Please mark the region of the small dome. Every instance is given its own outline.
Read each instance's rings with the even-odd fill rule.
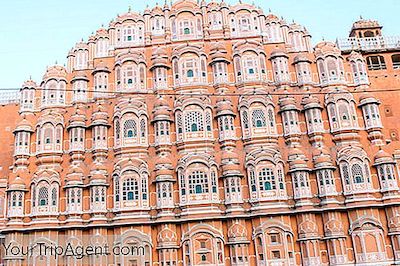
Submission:
[[[171,117],[171,110],[168,103],[163,97],[159,97],[154,103],[153,116],[152,122],[161,121],[172,121]]]
[[[108,126],[108,115],[106,111],[106,108],[103,106],[101,101],[98,101],[98,103],[93,112],[91,118],[91,125],[101,125]]]
[[[151,70],[156,67],[159,67],[170,68],[170,64],[168,56],[168,54],[165,48],[159,47],[155,47],[157,48],[153,49],[151,58],[152,64],[150,68]]]
[[[164,155],[162,156],[158,156],[155,163],[157,165],[171,165],[172,167],[172,161],[170,156],[166,156]]]
[[[310,94],[303,96],[303,98],[301,103],[303,106],[305,111],[306,110],[314,108],[321,108],[319,109],[323,108],[321,107],[319,98],[314,95]]]
[[[363,56],[359,53],[355,51],[352,51],[347,59],[350,61],[355,60],[359,60],[364,61],[364,60]]]
[[[298,109],[296,105],[296,101],[294,97],[288,94],[284,96],[281,96],[279,99],[279,103],[281,111],[294,110],[298,110]]]
[[[330,153],[324,148],[319,148],[314,150],[312,155],[313,157],[313,162],[316,169],[331,168],[331,169],[334,168],[332,161],[332,159]]]
[[[362,106],[368,104],[380,104],[379,100],[376,99],[371,93],[365,92],[361,94],[359,100],[360,102],[358,106]]]
[[[309,170],[307,165],[306,158],[304,154],[299,148],[295,147],[294,147],[289,150],[288,157],[290,171],[303,170]]]
[[[238,154],[232,150],[223,150],[222,153],[221,159],[224,160],[238,160]]]
[[[26,190],[26,186],[24,180],[18,175],[12,175],[11,174],[10,179],[8,190]]]
[[[168,102],[163,98],[165,97],[158,97],[155,102],[154,104],[154,108],[161,107],[168,107],[169,109],[169,105]]]
[[[242,176],[241,172],[241,169],[238,163],[231,163],[227,164],[223,164],[221,168],[222,168],[223,174],[224,175],[229,175],[233,174]]]
[[[358,21],[354,22],[352,26],[352,29],[375,28],[381,28],[381,26],[378,21],[374,20],[363,19],[362,16]]]
[[[14,132],[21,131],[30,132],[34,132],[32,124],[24,117],[23,118],[17,125],[15,130],[14,131]]]
[[[64,66],[55,65],[47,68],[46,72],[43,77],[43,80],[47,80],[51,78],[60,79],[66,80],[67,72]]]
[[[130,7],[129,6],[128,12],[121,15],[118,15],[116,19],[115,20],[116,23],[123,23],[123,22],[128,20],[139,21],[144,21],[144,18],[139,13],[132,11]]]
[[[37,86],[36,82],[30,79],[26,81],[22,84],[22,88],[24,89],[25,88],[31,88],[35,89]]]
[[[225,99],[220,99],[216,104],[216,110],[217,116],[226,115],[234,115],[233,108],[231,101],[228,99],[223,98]]]
[[[307,62],[311,63],[313,61],[309,56],[308,54],[299,54],[294,57],[294,62],[295,64],[301,62]]]
[[[288,58],[288,57],[285,51],[279,48],[276,48],[272,50],[270,57],[272,59],[278,57],[284,57]]]
[[[388,153],[381,149],[375,154],[374,159],[374,165],[387,164],[395,163],[394,162],[393,157]]]
[[[151,11],[149,5],[147,5],[143,12],[143,15],[150,15]]]
[[[151,11],[151,14],[154,15],[161,15],[163,14],[163,10],[162,10],[161,6],[157,5],[159,4],[157,2],[156,5]]]
[[[275,21],[274,22],[280,21],[279,17],[274,14],[270,13],[266,16],[266,20],[267,24],[269,22]]]
[[[315,47],[315,53],[316,57],[323,57],[327,55],[330,55],[341,56],[341,52],[339,48],[334,43],[330,42],[324,42],[326,41],[318,43]]]

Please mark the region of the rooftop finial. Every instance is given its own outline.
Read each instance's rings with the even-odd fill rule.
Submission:
[[[131,12],[131,6],[128,7],[128,12]]]
[[[270,7],[269,9],[269,13],[272,13],[272,11]]]
[[[363,16],[361,14],[360,16],[360,20],[363,20]]]

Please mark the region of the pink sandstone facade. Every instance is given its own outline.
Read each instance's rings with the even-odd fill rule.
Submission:
[[[382,36],[381,27],[377,22],[362,19],[354,23],[350,37],[333,43],[322,42],[313,47],[310,35],[303,26],[287,22],[252,5],[182,0],[169,5],[157,6],[140,14],[130,11],[114,19],[107,28],[101,28],[85,42],[79,42],[67,55],[67,66],[48,66],[41,82],[27,81],[22,86],[19,104],[0,105],[0,265],[128,265],[163,266],[228,265],[235,266],[258,265],[270,266],[297,265],[400,265],[400,203],[399,182],[400,144],[399,139],[400,89],[400,38]],[[114,247],[141,247],[140,251],[127,254],[88,254],[82,257],[61,255],[42,255],[37,248],[41,245],[97,246],[107,244]],[[27,245],[34,248],[27,256],[16,252]]]

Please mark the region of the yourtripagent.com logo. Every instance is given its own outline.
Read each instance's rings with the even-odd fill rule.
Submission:
[[[83,259],[84,257],[93,256],[145,256],[145,247],[141,245],[110,245],[106,244],[100,245],[75,245],[71,243],[67,243],[64,245],[58,245],[39,242],[31,245],[21,245],[17,243],[2,243],[2,247],[4,251],[4,255],[9,258],[14,257],[39,257],[43,256],[47,257],[51,256],[55,258],[60,257],[73,257],[77,259]]]

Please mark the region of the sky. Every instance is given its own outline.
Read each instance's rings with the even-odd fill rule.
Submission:
[[[0,88],[19,88],[30,76],[39,83],[47,66],[52,65],[56,62],[62,65],[66,63],[66,56],[69,50],[79,41],[83,38],[85,40],[103,24],[106,26],[117,15],[128,11],[129,6],[133,11],[142,12],[148,4],[152,8],[157,2],[162,5],[164,0],[139,1],[129,0],[16,0],[10,1],[0,0]],[[267,14],[270,8],[274,14],[284,17],[288,22],[294,21],[305,26],[313,37],[313,45],[324,39],[334,41],[338,38],[347,37],[352,23],[361,17],[378,20],[383,26],[384,35],[400,35],[399,20],[400,0],[254,0],[255,5],[260,6]],[[239,0],[224,0],[231,5]],[[250,0],[242,2],[252,2]]]

